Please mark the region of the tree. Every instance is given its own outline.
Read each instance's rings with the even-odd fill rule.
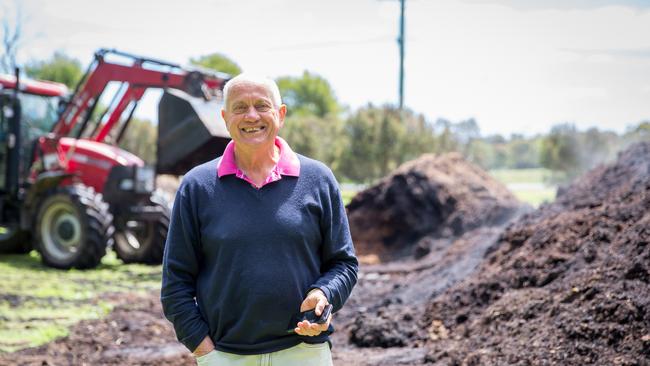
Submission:
[[[475,119],[471,118],[470,119],[451,124],[451,129],[459,143],[463,145],[468,145],[471,141],[480,137],[480,129]]]
[[[23,33],[22,28],[24,20],[21,6],[19,2],[16,2],[15,15],[13,20],[9,19],[10,11],[3,6],[2,12],[5,14],[0,21],[2,28],[2,42],[0,52],[0,72],[9,73],[14,73],[15,68],[17,65],[16,59]]]
[[[336,173],[339,169],[340,161],[340,157],[346,145],[346,139],[343,132],[343,121],[337,116],[328,116],[323,118],[313,115],[294,115],[286,117],[284,126],[281,132],[281,136],[287,140],[293,150],[299,153],[321,161],[327,165]]]
[[[650,121],[641,121],[638,125],[630,127],[622,137],[621,144],[625,146],[628,144],[640,141],[650,141]]]
[[[424,153],[435,151],[436,140],[433,131],[433,127],[420,115],[416,115],[410,110],[401,111],[396,107],[388,105],[381,107],[369,105],[358,110],[344,122],[344,131],[347,142],[342,154],[339,173],[348,179],[359,182],[368,182],[386,175],[399,165]]]
[[[60,51],[56,51],[50,60],[35,62],[27,65],[26,70],[27,75],[34,78],[58,82],[65,84],[70,88],[74,88],[81,78],[83,74],[80,62],[77,60],[68,56]]]
[[[398,159],[397,164],[399,165],[405,162],[416,158],[424,153],[432,153],[436,151],[437,143],[433,126],[425,119],[423,115],[417,115],[411,111],[408,110],[401,112],[400,121],[403,128],[402,133],[395,136],[400,139]]]
[[[441,118],[436,121],[434,126],[436,130],[440,131],[437,137],[436,153],[442,153],[456,151],[460,151],[460,143],[457,137],[453,131],[453,122]]]
[[[221,72],[233,75],[234,76],[239,74],[243,71],[238,64],[231,59],[225,55],[220,53],[213,53],[207,55],[201,56],[195,59],[190,59],[191,64],[215,70]]]
[[[614,156],[614,145],[617,144],[618,136],[612,132],[600,131],[596,128],[591,128],[580,134],[580,138],[579,143],[580,149],[579,164],[580,172],[586,171],[594,167],[598,164],[605,162]]]
[[[342,172],[345,177],[356,182],[368,182],[381,176],[377,166],[377,150],[384,147],[379,147],[378,127],[381,122],[381,110],[369,104],[366,108],[361,108],[346,120],[345,125],[345,132],[347,140],[347,145],[342,160]]]
[[[304,71],[301,77],[293,77],[289,76],[281,77],[276,80],[284,102],[288,107],[288,115],[294,114],[313,115],[320,117],[324,117],[331,114],[338,114],[342,109],[337,100],[333,90],[328,81],[321,76]]]
[[[507,144],[507,167],[515,169],[535,168],[540,166],[539,161],[541,143],[540,139],[532,138],[527,139],[520,135],[516,135],[512,134],[510,141]]]
[[[650,133],[650,121],[643,121],[638,124],[638,125],[631,129],[631,131],[637,133],[646,134]]]
[[[575,126],[571,124],[561,124],[553,127],[550,133],[544,139],[542,143],[541,154],[540,160],[543,167],[563,174],[565,178],[570,178],[576,176],[579,172],[579,144],[577,132]]]
[[[469,161],[482,167],[485,169],[490,169],[495,168],[496,162],[496,150],[495,145],[490,143],[483,139],[475,139],[470,141],[467,147],[467,152],[466,157]]]

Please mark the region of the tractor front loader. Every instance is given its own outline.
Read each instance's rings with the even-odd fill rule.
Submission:
[[[133,262],[154,264],[161,263],[169,220],[169,203],[155,189],[155,174],[183,174],[192,166],[218,156],[230,139],[218,112],[222,89],[228,75],[197,69],[189,69],[170,63],[111,50],[102,49],[95,54],[95,58],[72,95],[68,98],[66,88],[60,84],[27,80],[21,81],[17,76],[0,76],[0,242],[0,252],[24,252],[36,248],[45,264],[57,268],[91,268],[97,265],[111,244],[118,257],[127,263]],[[116,146],[128,132],[128,125],[144,93],[150,89],[163,89],[159,111],[156,167],[147,166],[142,159]],[[106,104],[101,95],[110,91],[114,97]]]

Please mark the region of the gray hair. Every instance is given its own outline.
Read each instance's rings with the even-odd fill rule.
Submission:
[[[223,91],[223,101],[224,109],[227,109],[230,89],[236,85],[245,84],[255,84],[263,86],[271,95],[272,102],[276,108],[280,107],[282,103],[280,92],[278,87],[274,80],[268,77],[246,73],[241,73],[228,81],[225,85]]]

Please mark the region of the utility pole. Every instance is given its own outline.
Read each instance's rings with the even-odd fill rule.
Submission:
[[[404,99],[404,49],[405,51],[404,45],[405,41],[404,34],[404,28],[405,19],[404,15],[405,11],[405,0],[400,0],[400,6],[401,10],[400,15],[400,32],[397,41],[398,41],[400,58],[399,73],[399,109],[403,111]]]
[[[399,101],[398,105],[401,112],[404,106],[404,65],[405,43],[405,4],[406,0],[400,0],[400,11],[399,34],[397,40],[399,51],[400,60],[399,67]]]

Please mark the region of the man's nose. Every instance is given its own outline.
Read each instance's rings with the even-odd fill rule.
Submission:
[[[259,115],[255,107],[254,106],[250,106],[247,110],[244,117],[249,120],[257,120],[259,117]]]

